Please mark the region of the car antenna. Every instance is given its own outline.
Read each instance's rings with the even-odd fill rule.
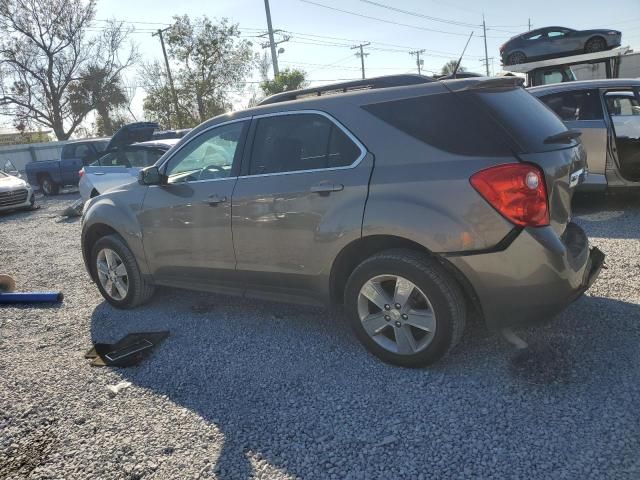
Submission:
[[[454,70],[453,70],[452,74],[452,78],[456,79],[457,72],[459,68],[463,57],[465,53],[469,43],[474,33],[473,31],[472,31],[459,58]]]

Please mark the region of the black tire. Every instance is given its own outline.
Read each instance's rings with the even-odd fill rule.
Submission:
[[[453,349],[462,336],[467,316],[465,298],[458,284],[439,262],[428,255],[406,249],[394,249],[379,253],[363,261],[350,275],[345,290],[345,311],[347,318],[357,337],[368,350],[385,362],[405,367],[421,367],[432,364],[442,358]],[[385,349],[369,336],[362,324],[358,311],[358,299],[362,286],[371,279],[377,276],[387,274],[401,276],[411,282],[427,296],[435,315],[436,328],[431,341],[425,349],[413,354],[402,355]]]
[[[44,195],[49,196],[57,195],[59,191],[59,185],[52,180],[48,175],[41,177],[40,182],[40,187]]]
[[[506,64],[509,65],[513,65],[525,63],[526,59],[526,55],[522,52],[519,51],[511,53],[507,58],[507,60]]]
[[[119,235],[114,234],[102,237],[93,246],[91,252],[91,267],[94,279],[103,297],[112,305],[117,308],[124,309],[131,309],[143,304],[152,298],[154,291],[154,286],[146,281],[139,268],[134,255],[125,242]],[[120,300],[115,299],[109,294],[108,294],[98,278],[97,269],[97,260],[98,254],[103,248],[108,248],[116,252],[124,264],[127,271],[128,281],[128,290],[126,296]]]
[[[606,41],[601,37],[594,37],[587,41],[585,45],[585,53],[593,53],[602,51],[606,50],[607,46],[606,45]]]

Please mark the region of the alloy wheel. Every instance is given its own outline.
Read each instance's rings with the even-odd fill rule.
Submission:
[[[412,282],[398,275],[384,274],[372,278],[365,283],[360,290],[358,298],[358,314],[363,327],[367,334],[380,346],[390,352],[402,355],[413,355],[426,349],[433,340],[436,329],[436,317],[432,306],[427,296]]]
[[[101,249],[96,258],[96,265],[99,281],[105,292],[113,299],[119,301],[123,300],[127,295],[129,287],[129,283],[128,274],[124,263],[119,255],[115,251],[108,248]]]

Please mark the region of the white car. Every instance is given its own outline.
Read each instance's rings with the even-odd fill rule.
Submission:
[[[0,212],[5,211],[23,208],[33,208],[35,205],[35,194],[32,188],[27,182],[20,178],[16,170],[13,174],[5,173],[6,167],[4,171],[0,169]]]
[[[108,190],[137,180],[137,176],[140,169],[153,165],[167,151],[180,140],[175,138],[135,143],[121,147],[116,150],[107,153],[94,162],[80,170],[79,190],[83,200],[87,200]]]

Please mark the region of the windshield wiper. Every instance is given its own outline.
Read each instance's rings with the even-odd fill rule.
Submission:
[[[563,132],[549,136],[544,140],[544,144],[554,144],[558,143],[567,144],[571,143],[572,141],[581,136],[582,132],[578,130],[568,130]]]

